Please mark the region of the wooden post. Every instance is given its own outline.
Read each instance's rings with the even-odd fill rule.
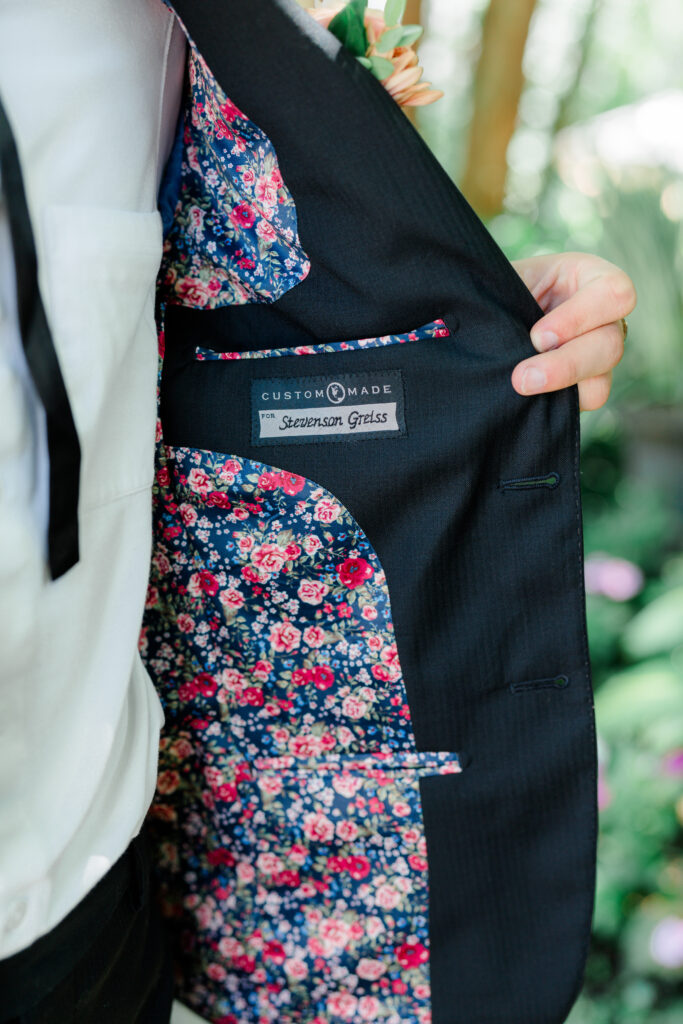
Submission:
[[[422,18],[422,5],[421,0],[407,0],[406,10],[403,19],[403,23],[408,24],[422,24],[421,16]]]
[[[467,199],[481,216],[489,218],[502,210],[507,166],[506,151],[514,131],[524,78],[522,64],[529,27],[536,0],[491,0],[483,25],[481,54],[475,75],[473,116],[470,127],[467,158],[461,188]]]

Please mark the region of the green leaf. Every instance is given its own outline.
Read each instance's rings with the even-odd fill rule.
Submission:
[[[328,28],[353,55],[358,56],[364,56],[368,46],[368,42],[364,22],[364,13],[367,6],[367,0],[352,0],[331,21]]]
[[[394,26],[399,24],[405,12],[406,4],[407,0],[387,0],[384,11],[385,23],[388,26]]]
[[[371,69],[372,66],[370,58],[363,56],[359,56],[356,58],[366,69]]]
[[[373,75],[381,81],[387,78],[393,73],[394,69],[393,63],[391,61],[381,57],[374,56],[370,58],[371,64],[371,71]]]
[[[379,53],[391,52],[399,44],[404,31],[401,25],[385,30],[378,39],[376,43],[376,48]]]
[[[406,26],[402,26],[402,34],[398,46],[410,46],[419,39],[423,32],[422,26],[418,25],[408,25]]]
[[[634,667],[616,673],[603,682],[595,697],[595,709],[599,732],[610,743],[617,739],[640,734],[657,720],[678,716],[683,705],[683,680],[673,667],[669,658],[660,658],[644,662]]]
[[[623,647],[626,653],[635,661],[670,651],[674,647],[683,642],[683,586],[679,586],[656,598],[635,615],[624,630]]]

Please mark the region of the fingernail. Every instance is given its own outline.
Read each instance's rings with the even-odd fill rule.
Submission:
[[[543,388],[547,382],[546,374],[538,368],[533,367],[526,370],[523,374],[521,382],[522,392],[525,394],[532,394],[537,392]]]
[[[559,336],[551,331],[541,331],[537,332],[531,331],[531,339],[538,351],[547,351],[556,347],[559,342]]]

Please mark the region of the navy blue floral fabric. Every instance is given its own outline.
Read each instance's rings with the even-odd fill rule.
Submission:
[[[169,165],[178,191],[172,225],[166,235],[160,289],[165,301],[209,309],[223,305],[274,301],[306,276],[311,266],[298,238],[296,207],[282,179],[273,145],[264,133],[226,97],[190,39],[187,86],[182,119],[182,156]],[[162,189],[166,205],[171,202],[168,188]]]
[[[193,449],[161,447],[155,494],[155,550],[142,639],[143,656],[162,697],[166,718],[157,795],[152,811],[157,836],[165,913],[179,933],[182,999],[211,1020],[228,1024],[379,1020],[397,1024],[427,1024],[430,1018],[427,857],[419,790],[419,777],[460,771],[456,752],[417,753],[393,630],[387,582],[375,551],[348,511],[327,490],[300,476],[242,458]]]

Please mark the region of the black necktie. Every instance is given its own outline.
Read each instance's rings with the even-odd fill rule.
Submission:
[[[81,450],[69,400],[38,286],[36,249],[27,206],[20,165],[14,138],[4,109],[0,101],[0,167],[2,174],[2,187],[6,197],[15,266],[19,325],[26,359],[37,393],[45,409],[49,458],[49,497],[48,560],[51,579],[56,579],[68,571],[79,559],[78,527],[78,505]]]

